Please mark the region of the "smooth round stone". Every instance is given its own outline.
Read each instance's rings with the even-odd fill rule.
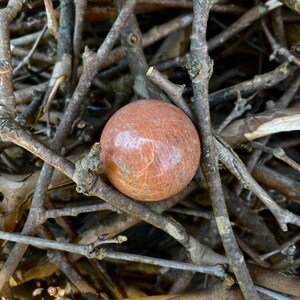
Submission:
[[[198,134],[191,120],[178,108],[173,105],[157,100],[139,100],[123,107],[110,118],[103,130],[100,141],[100,158],[103,163],[104,171],[111,183],[124,194],[136,200],[149,201],[161,200],[175,195],[187,186],[194,176],[199,164],[200,156],[200,143]]]

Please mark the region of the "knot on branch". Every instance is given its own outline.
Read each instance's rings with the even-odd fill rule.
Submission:
[[[186,67],[191,78],[194,78],[201,72],[202,68],[202,64],[200,59],[193,59],[190,57],[187,62]]]
[[[99,150],[100,146],[99,143],[95,143],[88,154],[80,160],[76,162],[75,167],[74,181],[77,183],[76,189],[78,193],[82,193],[88,195],[88,191],[92,188],[95,183],[97,179],[96,174],[100,174],[102,171],[102,164],[99,157]]]
[[[131,33],[129,36],[128,41],[129,45],[133,46],[137,45],[140,39],[139,35],[135,33]]]
[[[212,59],[207,56],[205,59],[200,59],[197,55],[196,59],[195,57],[190,57],[187,62],[186,67],[191,78],[192,79],[193,79],[198,75],[200,74],[205,78],[209,79],[211,76],[213,72],[213,66],[214,64]]]
[[[84,250],[87,257],[91,258],[104,259],[105,255],[105,250],[106,249],[102,248],[98,250],[97,249],[98,246],[102,246],[104,244],[121,244],[127,241],[128,240],[126,236],[120,235],[116,236],[115,238],[109,239],[108,238],[108,234],[102,234],[102,235],[98,237],[96,241],[92,243],[85,246]]]

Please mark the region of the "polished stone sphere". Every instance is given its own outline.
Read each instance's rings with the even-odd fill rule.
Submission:
[[[136,200],[149,201],[158,201],[173,196],[185,188],[192,179],[198,167],[200,158],[200,143],[198,134],[191,120],[178,108],[173,105],[157,100],[146,100],[135,101],[123,107],[110,118],[103,130],[100,141],[100,158],[103,164],[104,172],[114,187],[124,194]]]

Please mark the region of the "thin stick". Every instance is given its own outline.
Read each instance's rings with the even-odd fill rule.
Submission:
[[[258,300],[259,297],[250,276],[245,263],[244,258],[237,245],[232,228],[230,223],[223,193],[220,175],[218,169],[218,161],[214,138],[213,138],[211,125],[209,104],[208,99],[208,83],[213,70],[213,64],[208,55],[206,36],[207,22],[210,9],[214,2],[209,0],[203,1],[194,0],[194,18],[191,39],[191,59],[188,65],[189,74],[192,81],[194,96],[195,107],[200,135],[202,148],[202,161],[201,165],[207,183],[208,189],[212,203],[214,214],[217,225],[227,256],[229,263],[233,270],[244,296],[248,300]]]
[[[47,28],[47,26],[44,26],[44,27],[39,34],[39,35],[34,44],[29,52],[18,65],[15,69],[14,68],[13,75],[14,75],[24,66],[27,64],[29,64],[31,58],[36,50],[38,45],[45,33]]]
[[[149,78],[166,92],[172,101],[188,115],[190,119],[194,121],[196,119],[195,118],[191,109],[186,102],[182,96],[183,91],[184,89],[184,85],[179,86],[179,85],[174,84],[171,82],[162,74],[156,69],[154,67],[150,67],[145,75]]]
[[[88,245],[84,245],[62,242],[33,237],[15,233],[11,233],[0,231],[0,238],[9,241],[40,247],[58,250],[83,255],[89,258],[108,259],[127,261],[134,262],[138,262],[176,269],[183,270],[188,270],[208,274],[222,278],[225,278],[226,274],[221,266],[203,266],[195,264],[168,260],[126,253],[118,252],[110,250],[101,250],[97,252]],[[120,241],[124,241],[124,239],[112,239],[110,240],[103,240],[102,243],[98,242],[97,246],[100,245],[110,243],[120,243]]]
[[[222,278],[226,276],[223,270],[220,266],[203,266],[195,264],[189,263],[172,261],[163,259],[155,258],[139,255],[117,252],[110,250],[106,250],[104,253],[104,259],[109,258],[109,259],[136,262],[140,262],[142,263],[155,265],[168,268],[181,270],[192,271],[209,274],[215,276]]]
[[[251,142],[251,144],[254,148],[259,149],[274,156],[275,157],[281,160],[293,168],[297,171],[300,172],[300,165],[292,159],[286,155],[284,149],[280,148],[273,149],[273,148],[254,142]]]

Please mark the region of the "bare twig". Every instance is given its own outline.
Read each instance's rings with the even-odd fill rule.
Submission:
[[[300,165],[294,161],[294,160],[287,156],[284,150],[285,149],[279,148],[274,149],[272,148],[258,143],[252,142],[251,144],[253,148],[259,149],[274,156],[275,157],[281,160],[293,168],[297,171],[300,172]]]
[[[294,244],[298,242],[300,239],[300,234],[298,234],[291,239],[283,244],[275,250],[271,251],[270,252],[260,256],[261,261],[262,260],[265,260],[272,256],[277,254],[278,253],[286,253],[294,248],[295,251],[295,246]]]
[[[289,105],[291,101],[292,101],[298,90],[300,85],[300,73],[296,73],[294,77],[291,81],[288,88],[285,91],[276,104],[276,106],[278,109],[287,108]]]
[[[61,19],[58,34],[58,40],[56,61],[46,92],[44,96],[43,104],[41,106],[38,118],[43,114],[47,112],[52,101],[53,100],[58,89],[65,81],[69,80],[71,74],[72,68],[72,50],[73,46],[72,39],[72,35],[74,23],[73,2],[65,0],[63,1],[61,0]],[[49,124],[49,116],[47,113],[47,119]],[[50,133],[47,134],[50,136]]]
[[[72,265],[71,261],[68,257],[67,253],[59,251],[53,251],[51,248],[47,250],[47,255],[50,261],[56,265],[59,268],[81,293],[89,299],[97,299],[97,292],[95,288],[87,281],[76,267]],[[46,225],[42,225],[38,230],[38,234],[41,238],[50,240],[55,239],[53,235]]]
[[[242,97],[246,97],[256,92],[261,90],[270,88],[274,86],[285,79],[293,73],[298,68],[293,64],[286,62],[277,67],[272,71],[260,75],[256,75],[253,79],[242,82],[230,87],[220,90],[209,95],[210,107],[224,102],[229,101],[234,99],[236,95],[236,91],[239,90]]]
[[[268,13],[274,9],[282,5],[278,1],[274,1],[269,3],[261,4],[252,8],[248,11],[235,22],[229,26],[222,32],[212,38],[208,42],[208,50],[210,51],[215,49],[229,39],[249,26],[254,22],[261,18]]]
[[[129,261],[145,263],[152,264],[169,268],[174,268],[182,270],[187,270],[204,273],[213,275],[218,277],[225,278],[226,275],[220,266],[203,266],[195,264],[179,262],[174,262],[162,259],[153,258],[147,257],[141,255],[125,254],[118,252],[117,253],[109,250],[105,250],[103,254],[104,258],[108,258],[112,259]],[[99,254],[102,255],[102,253]]]
[[[30,51],[17,66],[13,71],[13,75],[14,75],[24,66],[29,64],[30,60],[34,53],[39,43],[46,31],[47,27],[45,25],[43,29],[41,32],[40,32],[38,37],[35,42]]]
[[[217,129],[217,133],[219,133],[230,123],[235,119],[239,117],[247,110],[251,109],[251,105],[247,103],[250,98],[253,98],[254,95],[251,97],[247,99],[242,98],[241,95],[240,91],[237,91],[237,100],[235,103],[234,109],[231,112]]]
[[[244,295],[245,299],[259,299],[258,295],[249,275],[243,256],[238,247],[231,227],[222,190],[221,181],[218,169],[218,162],[212,133],[208,97],[208,84],[212,71],[213,65],[207,53],[206,32],[207,22],[209,11],[214,1],[194,1],[194,14],[193,29],[191,39],[191,60],[188,67],[189,74],[192,81],[195,101],[195,106],[202,147],[202,167],[206,180],[211,199],[215,217],[218,228],[228,259],[229,263],[235,274],[238,282]]]
[[[41,221],[44,223],[46,219],[52,218],[56,218],[64,216],[76,216],[81,213],[85,213],[98,211],[107,210],[115,210],[112,206],[107,203],[102,203],[98,204],[90,205],[79,207],[74,207],[55,209],[51,209],[44,211],[42,211],[43,214],[41,219],[44,218],[44,221]]]
[[[164,90],[168,95],[172,101],[188,115],[191,120],[195,121],[195,118],[191,109],[183,98],[182,95],[184,89],[183,85],[179,86],[169,81],[166,77],[153,67],[150,67],[147,72],[146,75],[148,77],[156,84]]]
[[[287,48],[286,34],[282,17],[282,7],[277,7],[279,8],[274,9],[271,14],[272,20],[272,26],[274,34],[275,37],[278,43],[283,47]]]
[[[262,27],[271,45],[273,52],[270,57],[270,60],[272,60],[276,58],[281,56],[285,58],[288,62],[293,63],[299,67],[300,65],[300,60],[297,59],[288,49],[284,47],[279,45],[274,38],[266,25],[266,24],[262,19],[261,24],[262,22]]]
[[[296,202],[300,203],[300,183],[290,177],[280,173],[265,166],[257,165],[254,169],[252,173],[253,176],[259,183],[268,188],[273,189],[286,196],[290,199]]]
[[[148,68],[148,65],[143,51],[142,42],[142,34],[141,32],[135,16],[132,15],[124,27],[121,33],[121,41],[122,45],[125,50],[127,59],[131,73],[134,79],[133,87],[135,94],[138,98],[151,99],[164,99],[165,95],[161,92],[159,88],[152,83],[146,76],[145,74]],[[121,9],[123,0],[115,0],[117,9]]]
[[[8,27],[11,21],[15,18],[17,14],[21,9],[23,4],[23,0],[12,0],[7,4],[6,8],[0,10],[0,21],[1,25],[0,34],[1,43],[0,52],[0,79],[2,84],[0,86],[0,106],[1,104],[0,113],[4,114],[9,113],[13,113],[15,108],[15,100],[13,92],[12,75],[11,55],[10,46],[10,40]]]
[[[191,24],[193,18],[191,14],[186,14],[181,16],[180,16],[169,21],[161,25],[155,26],[143,35],[142,40],[142,44],[143,48],[147,47],[151,45],[165,37],[171,33],[176,31],[181,28],[184,28]],[[114,64],[120,60],[125,56],[125,49],[122,47],[118,47],[112,51],[106,61],[101,65],[101,69],[106,68]]]
[[[156,265],[164,267],[179,269],[184,270],[190,270],[198,272],[210,274],[219,277],[223,278],[227,275],[220,266],[203,266],[195,264],[190,263],[178,262],[139,255],[130,254],[100,249],[100,251],[96,251],[91,244],[87,245],[81,245],[62,242],[55,241],[33,237],[23,235],[15,233],[9,233],[0,231],[0,238],[3,239],[19,243],[22,243],[38,247],[45,247],[52,249],[74,253],[80,254],[85,256],[89,258],[108,259],[118,260],[139,262]],[[118,243],[127,241],[120,237],[116,239],[98,241],[97,246],[104,244],[111,243]]]
[[[75,89],[77,81],[78,73],[78,67],[80,59],[80,55],[82,38],[82,34],[84,26],[84,17],[86,10],[87,4],[87,0],[76,0],[74,1],[75,5],[75,23],[74,28],[73,49],[73,58],[71,83],[70,88],[73,93],[74,88]]]

